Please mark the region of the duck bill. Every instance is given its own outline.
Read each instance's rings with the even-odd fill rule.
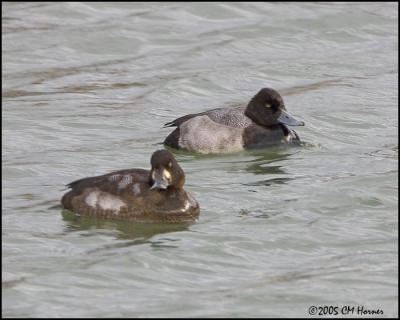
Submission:
[[[280,123],[285,124],[291,126],[304,126],[304,122],[302,121],[297,120],[285,111],[281,110],[281,113],[277,120]]]
[[[166,190],[168,187],[168,182],[164,175],[157,170],[155,173],[154,182],[150,189],[151,190],[157,189],[160,190]]]

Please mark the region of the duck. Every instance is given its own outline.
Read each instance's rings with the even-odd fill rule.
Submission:
[[[72,182],[66,185],[70,190],[64,194],[61,200],[61,207],[79,215],[142,222],[190,222],[198,219],[200,208],[198,203],[191,194],[183,189],[185,181],[185,175],[183,170],[179,165],[171,152],[163,149],[155,151],[150,158],[151,170],[139,169],[127,169],[115,171],[102,175],[83,178]]]
[[[300,139],[298,134],[288,126],[304,126],[304,122],[297,120],[287,112],[284,102],[279,92],[271,88],[262,88],[249,102],[246,106],[218,108],[194,114],[188,114],[165,124],[164,127],[178,127],[165,138],[163,145],[175,149],[206,154],[211,153],[229,153],[249,149],[263,148],[280,145],[300,145]]]

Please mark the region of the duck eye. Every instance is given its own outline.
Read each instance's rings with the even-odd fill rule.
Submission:
[[[266,108],[270,108],[272,106],[268,103],[266,104],[265,105]]]

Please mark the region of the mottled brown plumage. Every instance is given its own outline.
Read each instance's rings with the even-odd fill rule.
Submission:
[[[176,222],[193,221],[199,217],[199,206],[196,200],[187,192],[183,188],[185,176],[183,171],[169,151],[165,150],[158,150],[151,156],[152,170],[130,169],[115,171],[104,175],[80,179],[67,185],[71,190],[64,195],[61,200],[63,208],[68,209],[82,215],[89,216],[148,222]]]

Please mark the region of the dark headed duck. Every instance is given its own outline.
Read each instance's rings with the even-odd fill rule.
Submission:
[[[164,145],[177,149],[202,153],[226,153],[239,151],[245,149],[262,148],[284,144],[298,145],[300,140],[296,132],[287,126],[303,126],[304,122],[297,120],[287,113],[285,105],[281,96],[276,90],[269,88],[263,88],[252,98],[246,107],[241,106],[237,107],[215,109],[195,114],[191,114],[184,116],[166,124],[166,127],[174,126],[178,127],[164,140]]]
[[[183,222],[196,220],[199,215],[199,206],[197,202],[183,187],[185,180],[185,174],[171,153],[166,150],[158,150],[151,156],[151,170],[137,169],[130,169],[115,171],[104,175],[80,179],[67,185],[71,190],[64,195],[61,201],[63,208],[73,211],[81,215],[146,222]]]

